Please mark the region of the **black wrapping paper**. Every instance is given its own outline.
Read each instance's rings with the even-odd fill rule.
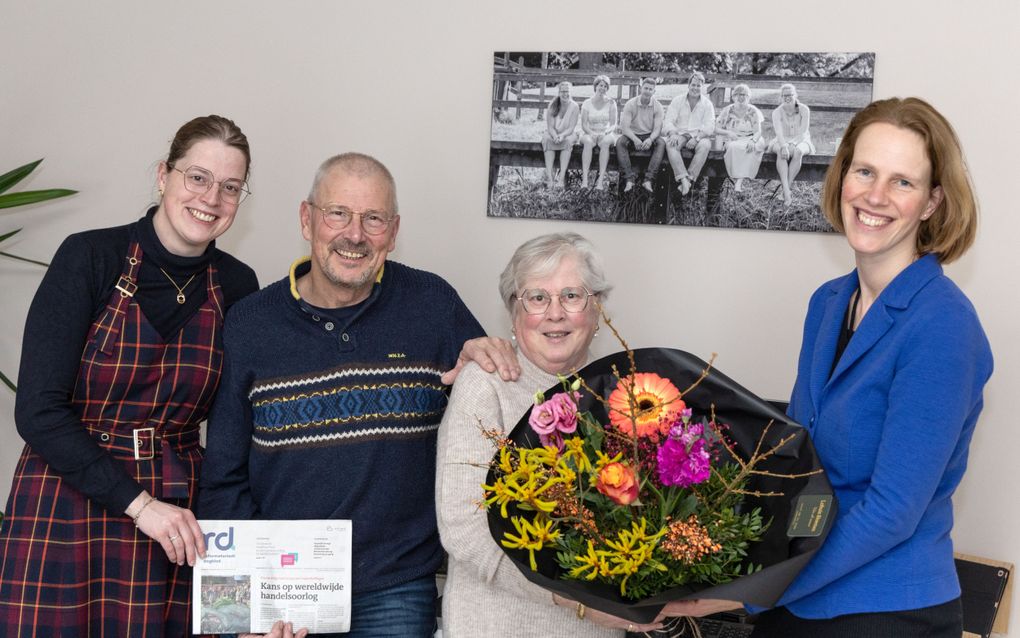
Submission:
[[[560,579],[562,571],[555,559],[556,550],[552,547],[536,553],[538,571],[531,570],[527,551],[502,548],[528,580],[544,588],[598,610],[638,623],[650,623],[666,603],[674,600],[712,598],[738,601],[761,607],[772,607],[822,544],[831,527],[836,506],[832,488],[823,472],[806,477],[789,479],[753,475],[747,489],[760,492],[782,492],[784,496],[744,498],[744,511],[761,506],[765,520],[772,522],[759,542],[750,545],[748,561],[765,566],[760,571],[724,584],[708,587],[678,587],[638,601],[622,598],[616,585]],[[737,453],[745,460],[749,458],[767,425],[771,422],[761,450],[769,449],[785,437],[795,433],[797,437],[756,468],[782,474],[801,474],[822,468],[806,430],[765,401],[714,368],[700,384],[682,397],[696,417],[710,414],[713,404],[717,422],[728,425],[727,435]],[[694,355],[675,349],[648,348],[634,350],[637,372],[653,372],[671,380],[682,392],[696,380],[709,364]],[[833,498],[819,536],[791,538],[786,535],[794,502],[802,495],[824,495]],[[594,391],[606,398],[617,383],[613,365],[623,377],[631,372],[626,351],[591,362],[578,373]],[[542,444],[528,423],[529,409],[508,436],[520,447],[538,447]],[[490,507],[487,514],[490,532],[498,545],[506,532],[515,532],[509,518],[503,519],[498,507]],[[578,410],[590,412],[601,424],[609,423],[603,404],[583,390]],[[546,398],[563,389],[558,385],[546,390]],[[491,485],[495,477],[491,468],[487,480]],[[511,503],[508,515],[518,513]]]

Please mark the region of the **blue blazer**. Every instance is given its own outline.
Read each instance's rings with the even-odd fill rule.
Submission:
[[[950,536],[953,520],[951,497],[965,471],[970,440],[983,403],[982,390],[993,369],[990,348],[972,304],[945,274],[933,254],[912,263],[885,288],[863,318],[834,371],[832,366],[839,334],[852,293],[859,287],[857,271],[822,285],[811,297],[789,415],[808,428],[839,501],[836,523],[822,548],[778,602],[799,617],[828,618],[843,614],[917,609],[946,602],[960,595]]]

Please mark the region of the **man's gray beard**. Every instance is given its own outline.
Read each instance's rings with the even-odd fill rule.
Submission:
[[[344,281],[338,278],[329,270],[324,269],[324,273],[329,281],[333,284],[341,288],[354,289],[359,289],[374,279],[377,273],[369,272],[364,273],[357,281]]]
[[[340,280],[330,269],[322,268],[323,272],[328,280],[333,284],[341,288],[352,289],[358,289],[363,287],[375,278],[378,273],[372,272],[366,272],[353,282]],[[339,250],[343,250],[349,252],[359,252],[364,251],[370,253],[371,249],[364,244],[356,244],[342,239],[338,239],[331,243],[328,247],[331,253]],[[368,259],[368,255],[364,258]]]

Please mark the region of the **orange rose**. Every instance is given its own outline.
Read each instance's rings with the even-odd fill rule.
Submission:
[[[617,462],[607,464],[598,473],[597,490],[619,505],[628,505],[637,499],[639,490],[639,482],[635,472],[630,466]]]

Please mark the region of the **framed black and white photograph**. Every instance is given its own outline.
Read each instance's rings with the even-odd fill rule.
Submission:
[[[833,232],[819,210],[821,183],[851,116],[871,101],[875,53],[762,53],[720,52],[692,53],[604,52],[498,52],[494,53],[488,216],[818,232]]]

